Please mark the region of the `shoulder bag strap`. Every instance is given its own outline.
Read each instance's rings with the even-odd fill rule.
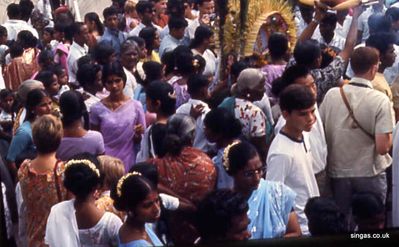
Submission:
[[[355,117],[353,112],[351,108],[350,107],[348,100],[344,92],[343,87],[340,87],[340,91],[341,95],[346,107],[348,110],[351,117],[354,121],[355,123],[362,131],[363,132],[373,140],[375,139],[373,135],[372,135],[363,128],[360,124]]]
[[[54,172],[54,177],[55,185],[57,193],[58,200],[59,202],[63,201],[62,199],[62,195],[61,193],[59,177],[57,173],[58,164],[62,161],[58,160],[57,160],[56,164],[55,164],[53,172]]]

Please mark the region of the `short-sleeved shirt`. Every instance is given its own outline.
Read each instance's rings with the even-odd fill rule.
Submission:
[[[393,99],[391,88],[389,86],[389,85],[384,76],[384,74],[377,72],[373,81],[372,82],[373,88],[387,95],[391,102]]]
[[[331,177],[369,177],[377,175],[385,170],[391,163],[392,159],[388,154],[384,155],[377,154],[375,140],[361,130],[350,116],[348,110],[343,101],[339,88],[334,88],[328,92],[320,108],[320,115],[324,126],[328,150],[328,172]],[[371,135],[388,133],[392,133],[393,127],[393,111],[391,103],[389,99],[385,94],[373,89],[370,81],[358,77],[354,77],[351,82],[343,87],[344,91],[354,115],[361,126]]]
[[[265,178],[268,180],[280,182],[291,188],[297,195],[295,202],[295,210],[298,216],[298,220],[303,234],[309,234],[307,220],[304,211],[305,206],[309,198],[319,196],[319,191],[312,166],[312,161],[313,161],[310,143],[308,133],[303,133],[302,140],[295,140],[280,131],[273,140],[268,153],[267,160],[268,170]]]
[[[16,158],[20,155],[29,153],[30,154],[35,153],[36,149],[35,145],[33,144],[32,133],[31,124],[29,121],[25,121],[17,130],[15,135],[12,140],[7,156],[7,160],[13,162],[15,162]]]
[[[392,82],[391,89],[393,100],[393,107],[395,108],[399,108],[399,77],[397,77],[393,83]]]
[[[235,108],[234,110],[236,119],[239,119],[243,126],[242,133],[248,138],[266,136],[266,117],[262,110],[251,102],[240,98],[235,98]]]
[[[97,155],[104,154],[104,142],[102,134],[100,132],[96,131],[89,130],[84,136],[80,137],[63,137],[61,141],[60,145],[57,150],[57,158],[62,159],[60,160],[66,161],[75,155],[83,152],[87,152],[97,156]]]

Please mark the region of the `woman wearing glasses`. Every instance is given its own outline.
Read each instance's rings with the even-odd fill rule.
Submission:
[[[288,187],[281,183],[268,181],[263,179],[266,172],[266,166],[263,165],[255,147],[248,142],[244,142],[236,141],[225,148],[224,155],[224,166],[228,174],[234,178],[234,190],[246,197],[248,201],[249,209],[247,213],[250,221],[248,228],[252,235],[251,239],[258,239],[284,237],[293,237],[300,236],[301,232],[296,213],[293,210],[296,194]]]

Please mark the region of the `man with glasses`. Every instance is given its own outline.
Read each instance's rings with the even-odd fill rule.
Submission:
[[[284,126],[275,137],[271,144],[267,158],[267,162],[268,170],[266,176],[267,180],[282,182],[293,190],[297,195],[294,208],[298,216],[298,220],[303,235],[309,235],[308,224],[307,219],[304,212],[304,208],[308,199],[319,195],[319,191],[313,169],[312,164],[312,156],[308,133],[316,121],[315,112],[315,107],[316,99],[314,94],[307,86],[298,84],[287,86],[280,95],[280,106],[282,114],[286,121]]]
[[[140,31],[145,27],[156,27],[159,33],[162,29],[162,28],[155,24],[153,22],[156,11],[156,10],[153,3],[148,1],[143,1],[143,0],[138,2],[136,6],[136,10],[141,22],[129,33],[128,37],[135,36],[139,36]]]

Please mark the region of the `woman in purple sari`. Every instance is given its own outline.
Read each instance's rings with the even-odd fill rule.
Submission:
[[[140,144],[141,138],[145,128],[145,119],[143,109],[141,103],[123,94],[123,89],[126,83],[126,76],[122,66],[116,62],[103,66],[103,82],[106,89],[110,92],[109,96],[92,106],[90,110],[90,119],[91,129],[100,131],[104,138],[105,150],[105,154],[119,158],[124,162],[125,170],[127,171],[134,165],[136,157],[136,150],[135,145]]]

